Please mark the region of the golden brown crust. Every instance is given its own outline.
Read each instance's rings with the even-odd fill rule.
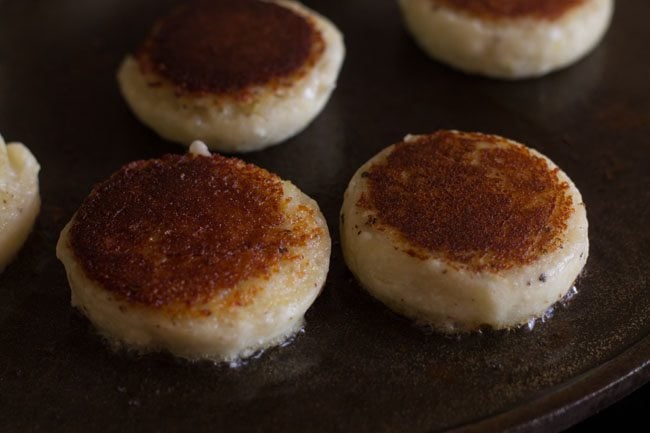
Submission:
[[[368,194],[363,195],[358,205],[374,212],[367,223],[381,230],[385,228],[395,230],[415,248],[408,248],[407,253],[418,258],[436,257],[476,271],[486,270],[497,271],[531,263],[542,255],[560,247],[569,217],[574,211],[567,183],[558,179],[558,168],[550,169],[544,159],[534,155],[525,147],[512,144],[499,137],[474,133],[456,133],[449,131],[440,131],[433,134],[397,144],[385,161],[374,165],[362,175],[368,182]]]
[[[104,182],[96,186],[77,212],[69,234],[71,250],[87,276],[120,298],[133,303],[156,308],[165,307],[169,308],[198,305],[223,294],[229,304],[248,303],[247,294],[243,292],[231,299],[228,290],[250,278],[267,277],[294,247],[305,243],[305,232],[287,230],[286,201],[281,180],[269,172],[236,159],[214,155],[210,157],[167,155],[160,159],[134,162],[125,166]]]
[[[325,42],[312,20],[287,8],[271,2],[255,0],[219,0],[215,1],[197,0],[181,6],[158,22],[136,56],[143,73],[166,78],[173,84],[178,93],[230,95],[245,97],[256,86],[276,86],[290,85],[305,73],[318,59],[324,50]],[[150,84],[155,87],[161,84],[154,79]]]
[[[512,19],[528,17],[540,19],[553,20],[558,19],[567,12],[589,0],[430,0],[434,6],[443,6],[485,19]]]

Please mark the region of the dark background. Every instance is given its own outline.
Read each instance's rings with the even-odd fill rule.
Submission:
[[[467,76],[428,59],[403,29],[395,2],[370,0],[305,2],[332,19],[344,32],[348,51],[338,88],[324,111],[303,133],[279,146],[242,157],[292,181],[319,202],[331,228],[334,244],[331,268],[325,290],[307,314],[307,328],[288,347],[271,349],[237,368],[207,363],[187,363],[163,354],[140,355],[109,349],[84,319],[69,306],[69,292],[63,268],[53,255],[58,233],[93,186],[128,161],[184,151],[180,146],[160,140],[133,117],[119,95],[114,75],[121,59],[141,41],[154,19],[175,3],[169,0],[109,0],[93,2],[66,0],[0,0],[0,131],[8,141],[24,141],[40,160],[43,207],[33,233],[14,262],[0,276],[0,431],[126,432],[131,431],[353,431],[366,432],[495,431],[510,428],[520,431],[559,431],[600,410],[649,380],[650,272],[650,144],[650,43],[650,3],[641,0],[618,2],[613,26],[600,47],[575,66],[541,79],[505,82]],[[338,246],[338,211],[347,181],[360,164],[407,133],[426,133],[443,127],[500,134],[521,141],[549,156],[572,177],[587,203],[591,245],[589,261],[577,285],[579,294],[550,320],[529,331],[493,332],[453,339],[426,332],[389,311],[360,290],[345,267]],[[644,420],[648,399],[647,388],[584,423],[585,429]]]
[[[650,387],[646,385],[632,394],[604,410],[572,427],[567,429],[567,433],[582,433],[602,431],[612,431],[643,432],[647,431],[649,424],[647,411],[650,407]]]

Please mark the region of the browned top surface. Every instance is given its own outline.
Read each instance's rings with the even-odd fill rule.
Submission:
[[[141,66],[145,71],[152,70],[169,79],[180,91],[225,94],[242,92],[254,86],[290,84],[294,80],[319,57],[324,47],[324,41],[311,20],[289,9],[273,3],[256,0],[219,0],[213,1],[199,0],[179,7],[158,23],[137,55]]]
[[[367,174],[369,194],[363,196],[360,205],[376,210],[376,223],[373,218],[368,222],[393,227],[413,245],[422,251],[408,250],[412,255],[420,257],[433,255],[476,270],[496,271],[530,263],[541,255],[560,247],[562,234],[573,211],[573,207],[567,183],[558,181],[557,169],[550,170],[543,159],[533,155],[524,147],[508,144],[500,137],[471,133],[458,135],[448,131],[440,131],[415,141],[399,143],[384,163],[373,165]]]
[[[589,0],[431,0],[434,5],[442,5],[484,18],[496,19],[503,18],[516,18],[529,17],[552,20],[558,18],[571,9]]]
[[[239,160],[214,155],[210,157],[168,155],[158,160],[139,161],[128,164],[94,189],[78,211],[70,233],[71,247],[87,275],[108,290],[132,302],[154,307],[199,304],[251,277],[263,277],[299,239],[285,227],[285,215],[282,210],[283,194],[280,178]]]

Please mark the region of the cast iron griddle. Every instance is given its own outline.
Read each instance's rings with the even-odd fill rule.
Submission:
[[[648,381],[650,350],[650,154],[648,140],[650,133],[650,26],[650,2],[619,1],[612,29],[598,49],[574,67],[539,80],[502,82],[463,75],[426,58],[404,31],[394,0],[306,1],[337,23],[345,34],[348,52],[338,89],[320,117],[303,133],[283,145],[243,157],[292,181],[321,203],[335,241],[331,269],[325,290],[308,313],[306,331],[285,347],[273,349],[237,368],[203,362],[191,364],[163,354],[138,355],[110,350],[84,318],[71,308],[63,266],[55,259],[54,248],[59,232],[92,187],[126,162],[184,150],[157,137],[133,117],[119,95],[114,74],[123,56],[141,41],[155,18],[170,8],[172,1],[0,0],[0,130],[6,139],[26,142],[41,162],[43,208],[34,232],[18,257],[0,277],[0,427],[3,431],[130,432],[163,431],[395,432],[488,431],[512,428],[517,431],[554,431],[578,421]],[[584,275],[578,282],[579,294],[549,322],[538,324],[533,331],[492,332],[455,339],[426,332],[394,314],[360,290],[343,263],[338,243],[338,212],[346,183],[360,164],[407,133],[426,133],[443,127],[500,134],[524,142],[549,156],[573,178],[587,203],[592,248]]]

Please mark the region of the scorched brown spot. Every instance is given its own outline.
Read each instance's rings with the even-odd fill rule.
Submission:
[[[497,19],[520,18],[528,17],[540,19],[553,20],[560,18],[563,14],[589,0],[430,0],[435,7],[441,5],[486,19]]]
[[[499,137],[475,133],[456,133],[449,131],[440,131],[434,134],[397,144],[385,161],[371,166],[368,178],[368,191],[357,204],[373,212],[376,217],[375,225],[392,228],[410,244],[422,250],[416,254],[411,247],[405,251],[410,255],[423,258],[431,255],[450,261],[452,266],[463,266],[477,271],[484,270],[497,271],[531,263],[545,253],[555,250],[561,245],[569,216],[573,213],[573,203],[568,191],[568,183],[558,180],[558,169],[550,169],[543,158],[532,154],[528,149],[505,141]]]
[[[200,304],[228,291],[240,282],[256,277],[265,278],[293,246],[304,245],[307,239],[319,233],[307,233],[301,225],[291,224],[283,211],[283,186],[278,177],[264,170],[236,159],[214,155],[210,157],[169,155],[157,160],[139,161],[128,164],[94,189],[78,211],[70,231],[71,248],[87,275],[107,290],[131,302],[157,308]],[[237,294],[231,304],[245,305],[254,292]]]
[[[272,2],[253,0],[198,0],[180,6],[157,24],[137,54],[140,66],[145,73],[151,72],[167,78],[175,85],[179,94],[190,93],[228,94],[243,97],[251,88],[264,85],[289,85],[315,63],[324,50],[325,42],[311,19]]]

